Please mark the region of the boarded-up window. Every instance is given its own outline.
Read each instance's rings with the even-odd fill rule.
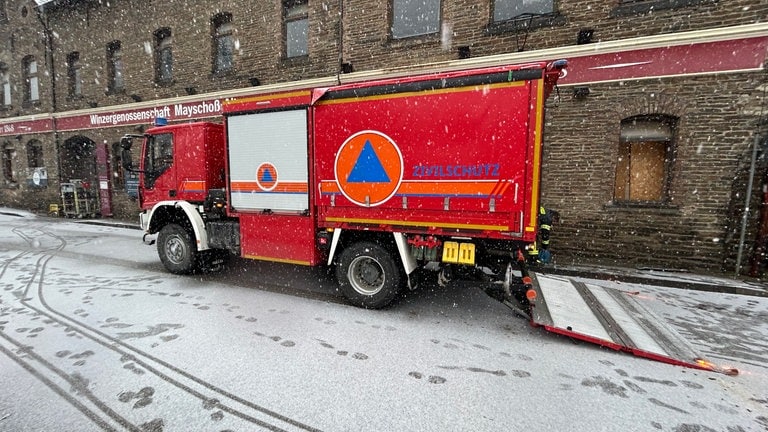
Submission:
[[[622,121],[621,128],[621,141],[619,145],[615,180],[615,200],[621,202],[660,202],[666,200],[669,168],[672,160],[672,149],[676,120],[668,116],[640,116]]]

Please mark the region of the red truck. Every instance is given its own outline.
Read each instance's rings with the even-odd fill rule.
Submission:
[[[548,275],[536,275],[525,268],[525,250],[537,240],[544,105],[567,64],[565,60],[430,73],[321,87],[297,87],[296,83],[255,89],[252,94],[223,100],[223,122],[184,123],[154,127],[142,134],[122,138],[124,168],[139,172],[140,223],[146,235],[157,235],[157,249],[162,263],[171,273],[187,274],[215,265],[231,254],[253,259],[334,268],[342,292],[351,304],[369,308],[384,308],[406,287],[413,289],[431,275],[440,285],[458,277],[481,278],[484,291],[547,330],[665,362],[703,369],[725,371],[703,360],[628,293]],[[139,169],[133,169],[130,150],[134,139],[142,139]]]
[[[343,293],[352,304],[376,309],[389,304],[404,286],[414,288],[423,277],[426,264],[438,262],[442,281],[483,268],[489,275],[508,280],[507,266],[536,239],[544,104],[567,62],[559,61],[463,70],[324,87],[269,91],[223,100],[223,123],[201,122],[160,126],[146,130],[138,172],[142,228],[149,234],[157,234],[158,256],[169,271],[180,274],[195,272],[229,252],[247,258],[315,266],[334,266]],[[126,136],[123,147],[130,148],[131,136]]]

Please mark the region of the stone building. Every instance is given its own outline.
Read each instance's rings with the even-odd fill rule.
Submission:
[[[61,203],[60,184],[82,179],[90,188],[96,212],[105,217],[133,218],[137,210],[129,177],[119,166],[118,140],[124,134],[141,132],[158,115],[174,121],[218,117],[222,98],[278,83],[326,78],[362,79],[380,72],[396,73],[418,63],[455,68],[497,62],[568,59],[571,67],[548,106],[542,179],[542,204],[558,211],[560,218],[552,234],[557,263],[599,262],[627,266],[656,266],[703,270],[760,271],[762,242],[768,233],[768,216],[761,215],[767,163],[761,157],[766,139],[765,62],[768,39],[768,3],[760,0],[386,0],[276,0],[267,2],[176,0],[157,2],[149,0],[0,0],[0,150],[2,154],[0,204],[45,212],[51,203]]]

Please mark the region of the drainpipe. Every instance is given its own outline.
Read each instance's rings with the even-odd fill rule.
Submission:
[[[55,115],[58,111],[56,85],[56,79],[54,55],[53,44],[53,36],[49,26],[48,16],[45,12],[45,3],[38,7],[36,15],[43,28],[45,44],[45,57],[46,65],[51,75],[51,97],[52,125],[54,137],[54,149],[56,156],[56,166],[59,185],[62,181],[61,172],[60,145],[60,139],[57,124],[57,119]]]
[[[344,33],[344,0],[339,0],[339,28],[338,33],[339,45],[339,49],[337,71],[337,83],[341,83],[340,77],[344,61],[344,47],[343,43]]]
[[[757,153],[760,140],[760,135],[756,134],[754,139],[750,167],[747,189],[745,199],[745,206],[742,219],[740,234],[735,272],[735,276],[739,275],[740,271],[744,246],[745,241],[747,224],[750,210],[750,204],[752,197],[752,193]]]

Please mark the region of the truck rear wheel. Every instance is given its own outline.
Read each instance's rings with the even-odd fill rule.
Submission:
[[[197,252],[191,234],[181,226],[176,224],[168,224],[161,229],[158,235],[157,247],[159,256],[166,269],[172,273],[177,274],[187,274],[191,273],[196,269],[197,257]]]
[[[399,292],[401,287],[401,272],[396,262],[387,250],[373,243],[361,242],[344,249],[340,255],[336,272],[336,276],[343,293],[350,303],[360,307],[377,309],[385,306],[392,302]]]

